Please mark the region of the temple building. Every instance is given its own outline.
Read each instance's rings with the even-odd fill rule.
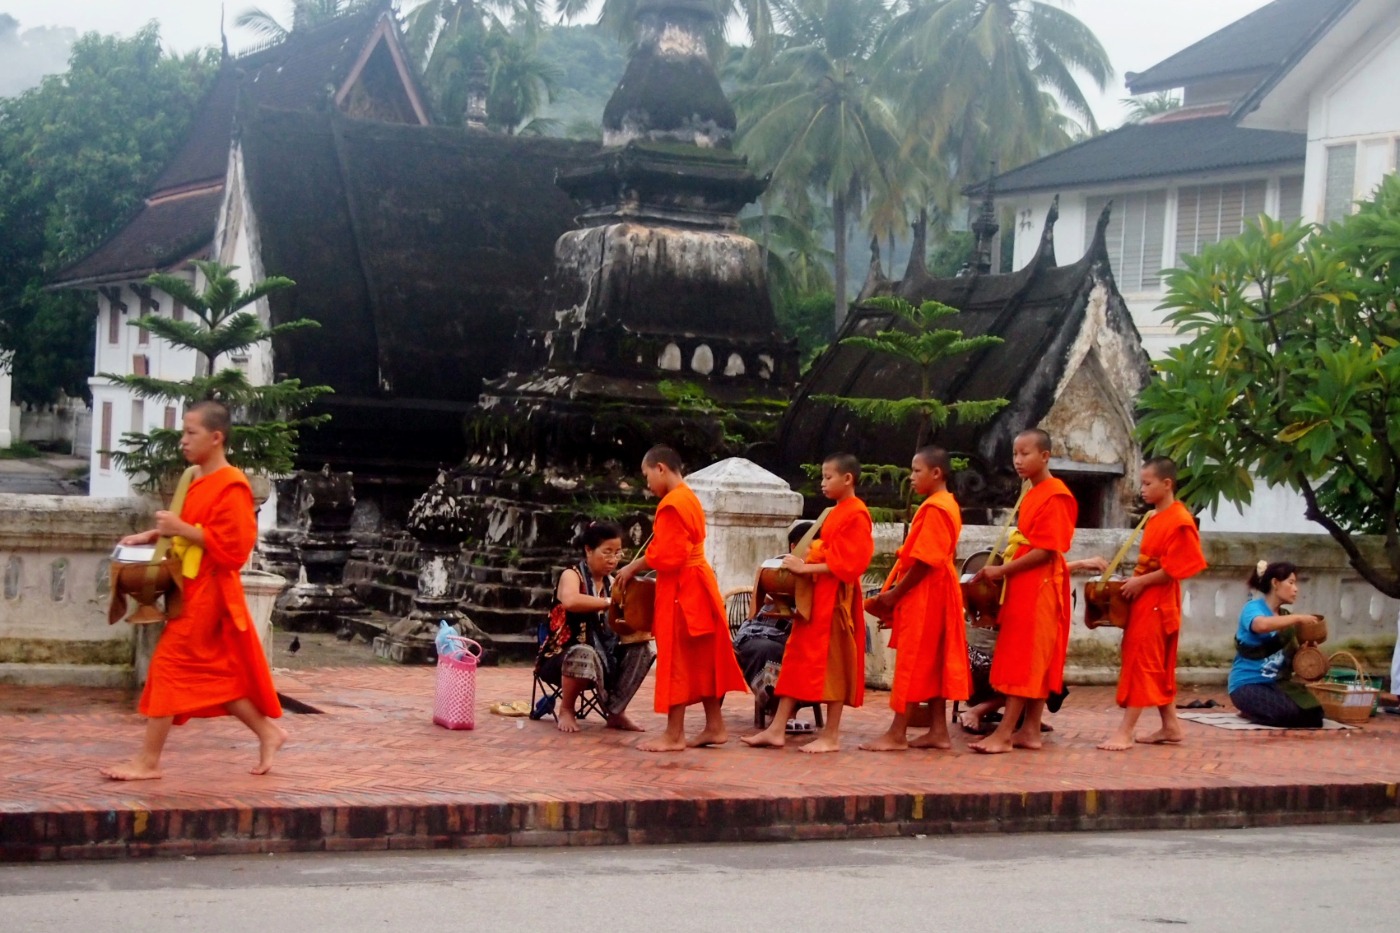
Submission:
[[[245,184],[240,164],[232,157],[241,113],[259,109],[324,115],[331,113],[378,123],[423,126],[431,122],[423,95],[404,52],[390,5],[384,2],[314,29],[294,32],[282,43],[236,58],[226,56],[193,121],[184,144],[161,173],[135,215],[101,246],[57,275],[51,287],[91,290],[96,298],[96,347],[91,387],[94,408],[90,495],[127,496],[132,485],[106,452],[119,445],[122,434],[178,424],[180,413],[171,408],[157,409],[100,375],[137,373],[178,380],[193,376],[197,362],[194,352],[168,346],[145,331],[127,326],[127,322],[148,313],[183,318],[186,309],[144,283],[152,272],[186,275],[201,289],[189,260],[204,258],[238,265],[245,284],[271,274],[290,274],[264,262],[254,243],[224,234],[242,226]],[[263,347],[231,360],[255,381],[271,379],[274,363]],[[270,310],[263,301],[257,311],[267,321]]]
[[[1133,437],[1133,401],[1148,378],[1148,359],[1113,277],[1105,237],[1111,214],[1101,213],[1087,251],[1075,262],[1057,266],[1054,247],[1055,211],[1051,210],[1031,260],[1014,273],[990,274],[973,262],[959,278],[933,278],[925,268],[917,227],[914,255],[901,281],[885,280],[875,256],[867,283],[832,345],[814,363],[784,417],[778,444],[780,469],[795,480],[802,464],[819,462],[832,451],[855,451],[865,463],[907,467],[917,441],[912,423],[876,424],[826,397],[903,398],[920,394],[920,373],[912,364],[886,354],[840,343],[844,338],[909,328],[905,322],[863,300],[878,296],[897,296],[915,305],[932,299],[960,311],[940,324],[970,337],[990,334],[1002,343],[940,362],[933,373],[932,396],[945,402],[1005,399],[1009,402],[988,423],[949,423],[934,432],[929,441],[968,461],[968,468],[954,474],[954,487],[969,523],[986,523],[992,511],[1012,504],[1018,484],[1011,466],[1012,443],[1020,430],[1039,426],[1052,434],[1052,471],[1067,483],[1079,502],[1080,527],[1118,527],[1134,503],[1141,453]],[[984,258],[997,231],[994,221],[978,223],[979,252]]]

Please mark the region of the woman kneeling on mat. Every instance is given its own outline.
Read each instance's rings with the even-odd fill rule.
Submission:
[[[1319,728],[1322,724],[1322,710],[1316,699],[1301,685],[1291,681],[1291,658],[1296,646],[1294,627],[1303,622],[1316,621],[1316,616],[1296,614],[1279,615],[1279,610],[1294,603],[1298,595],[1296,568],[1292,563],[1260,561],[1249,581],[1249,587],[1261,595],[1247,603],[1240,614],[1235,641],[1237,652],[1229,676],[1228,687],[1231,700],[1242,717],[1261,725],[1295,728]]]

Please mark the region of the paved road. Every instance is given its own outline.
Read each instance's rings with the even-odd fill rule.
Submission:
[[[1183,926],[1198,931],[1393,930],[1400,897],[1400,825],[1213,832],[948,837],[855,842],[346,855],[241,857],[112,863],[0,866],[0,928],[17,933],[52,931],[170,933],[246,930],[268,933],[383,930],[429,933],[433,931],[654,933],[880,931],[1131,931]]]

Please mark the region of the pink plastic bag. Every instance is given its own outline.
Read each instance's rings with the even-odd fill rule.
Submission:
[[[437,662],[433,716],[434,724],[453,730],[473,729],[475,723],[476,671],[483,648],[475,641],[453,635],[454,651],[450,654],[439,654]]]

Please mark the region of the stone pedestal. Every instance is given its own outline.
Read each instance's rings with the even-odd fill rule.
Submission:
[[[787,553],[787,530],[803,511],[803,497],[778,476],[743,458],[728,458],[691,474],[685,478],[705,509],[707,526],[706,555],[714,569],[722,592],[752,586],[756,568],[763,560]]]
[[[353,546],[350,528],[355,502],[352,473],[332,473],[326,466],[319,472],[298,472],[296,481],[295,506],[298,525],[289,542],[299,566],[297,582],[279,597],[272,616],[273,623],[284,630],[299,632],[314,631],[342,631],[344,618],[365,611],[343,581],[344,570]]]
[[[459,632],[485,645],[490,641],[458,607],[453,590],[454,572],[467,534],[465,516],[466,503],[460,495],[451,489],[445,472],[439,472],[437,480],[415,503],[409,514],[408,531],[419,543],[419,564],[413,610],[373,640],[375,655],[398,663],[432,663],[436,660],[435,639],[441,623],[445,621]]]

